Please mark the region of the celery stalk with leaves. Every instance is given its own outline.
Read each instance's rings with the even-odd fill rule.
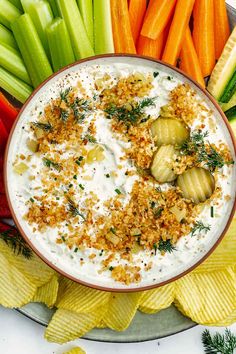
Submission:
[[[93,48],[94,46],[94,30],[93,25],[94,27],[93,16],[93,0],[85,0],[87,1],[81,0],[77,0],[77,2],[83,21],[88,37]]]
[[[47,35],[52,63],[54,71],[57,71],[63,67],[75,61],[75,59],[69,35],[64,20],[60,18],[57,18],[48,26],[46,31]]]
[[[1,0],[0,3],[0,23],[10,29],[11,27],[11,23],[17,18],[21,15],[21,11],[10,2],[7,0]]]
[[[36,87],[53,73],[52,69],[42,44],[32,21],[28,14],[24,14],[19,17],[16,21],[12,23],[12,29],[19,48],[24,61],[26,67],[32,82],[33,86]]]
[[[112,31],[112,26],[110,6],[110,0],[93,0],[94,8],[94,26],[95,48],[95,54],[114,53],[114,47]]]

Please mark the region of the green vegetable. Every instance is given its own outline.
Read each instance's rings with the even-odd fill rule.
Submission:
[[[0,25],[0,42],[1,44],[5,44],[15,49],[18,49],[16,42],[13,35],[12,36],[12,32],[6,28],[6,27],[1,24]]]
[[[172,244],[170,239],[165,240],[165,241],[161,239],[158,244],[158,250],[161,252],[165,252],[172,253],[175,249],[176,251],[176,249],[173,244]]]
[[[41,1],[39,0],[21,0],[21,1],[23,8],[24,12],[27,13],[28,13],[29,9],[30,6],[35,3]]]
[[[77,59],[85,58],[94,55],[94,51],[90,42],[81,16],[77,5],[76,0],[57,0],[58,5],[61,13],[64,19],[69,32],[75,57]]]
[[[17,19],[21,14],[21,11],[10,2],[7,0],[1,0],[0,3],[0,23],[4,25],[10,29],[11,27],[11,23]]]
[[[0,233],[0,239],[2,239],[13,251],[16,255],[21,255],[27,259],[30,259],[33,255],[32,251],[20,234],[17,229],[14,228],[9,226],[9,229]]]
[[[53,73],[49,62],[36,30],[32,21],[28,14],[24,14],[17,19],[12,25],[13,32],[29,74],[34,87],[36,87]]]
[[[232,107],[236,105],[236,92],[235,92],[229,101],[229,102],[221,104],[222,109],[224,112],[228,110]]]
[[[217,333],[212,336],[210,334],[209,330],[206,329],[202,334],[202,341],[204,348],[204,352],[207,354],[219,354],[217,353],[226,354],[233,354],[235,349],[236,349],[236,337],[230,330],[226,328],[224,336],[223,334]]]
[[[1,67],[0,68],[0,87],[2,88],[13,96],[18,100],[23,103],[25,102],[28,97],[29,97],[33,90],[32,87],[27,84],[10,73]]]
[[[228,110],[224,112],[226,113],[225,114],[229,121],[231,121],[231,125],[232,123],[232,122],[236,120],[236,105],[232,107]]]
[[[50,55],[48,41],[46,33],[46,27],[52,22],[53,18],[53,14],[50,6],[48,2],[44,0],[33,2],[25,9],[26,14],[27,13],[28,13],[36,29],[42,44],[47,55],[50,57]],[[26,0],[22,0],[22,3],[24,7],[24,1]],[[63,41],[61,41],[61,44],[63,44]]]
[[[203,232],[206,233],[209,231],[210,231],[211,227],[210,225],[204,225],[202,221],[196,221],[193,226],[193,227],[191,231],[191,236],[193,236],[197,233]]]
[[[59,17],[61,15],[57,5],[57,1],[55,0],[48,0],[49,3],[53,12],[54,16],[55,17]]]
[[[83,21],[85,28],[87,32],[88,37],[92,46],[93,48],[94,46],[94,37],[93,18],[93,1],[91,0],[85,0],[87,1],[81,0],[77,0],[77,2]]]
[[[7,70],[12,74],[29,84],[31,84],[31,81],[23,61],[18,51],[14,49],[13,48],[3,44],[0,44],[0,64],[3,68]]]
[[[21,5],[21,0],[9,0],[10,2],[22,12],[23,12],[22,3]]]
[[[228,83],[233,75],[236,68],[236,27],[235,27],[229,38],[219,59],[211,75],[207,88],[210,93],[218,100],[219,100],[223,93]]]
[[[236,131],[236,117],[230,121],[230,124],[234,132]]]
[[[73,50],[71,44],[70,39],[65,23],[63,19],[57,18],[48,26],[46,31],[51,57],[53,67],[54,71],[58,71],[61,68],[75,61]]]
[[[226,87],[219,101],[225,103],[229,102],[229,101],[233,95],[236,91],[236,69],[235,71],[229,82]]]
[[[114,47],[112,31],[111,11],[110,8],[110,0],[94,0],[94,26],[95,48],[95,54],[100,54],[113,53],[114,51]]]

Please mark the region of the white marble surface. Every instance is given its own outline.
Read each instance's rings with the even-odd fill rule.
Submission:
[[[161,354],[190,354],[203,354],[203,348],[201,344],[201,334],[205,327],[199,326],[179,334],[159,340],[149,342],[129,344],[101,343],[83,340],[78,340],[66,345],[59,345],[46,342],[43,337],[44,331],[44,327],[30,320],[13,310],[5,309],[0,306],[0,354],[60,354],[76,345],[81,346],[89,354],[98,354],[102,353],[117,354],[152,354],[156,353]],[[236,8],[236,0],[228,0],[227,2]],[[223,332],[224,328],[213,328],[209,330],[213,332],[217,329]],[[230,327],[232,331],[236,332],[236,323]]]

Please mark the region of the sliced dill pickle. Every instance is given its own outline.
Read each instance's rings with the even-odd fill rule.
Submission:
[[[211,196],[215,188],[215,181],[213,176],[207,169],[198,167],[194,167],[187,170],[182,174],[178,177],[177,182],[178,187],[180,188],[184,197],[191,200],[197,204],[206,200]]]
[[[180,145],[189,138],[189,130],[183,123],[176,119],[166,118],[161,118],[161,117],[154,121],[154,122],[151,127],[151,132],[157,146],[166,145],[170,144],[175,145],[175,144]]]
[[[151,166],[151,172],[154,178],[160,183],[171,182],[175,180],[177,176],[173,171],[173,163],[179,153],[174,147],[173,145],[162,145],[158,150],[155,155]]]

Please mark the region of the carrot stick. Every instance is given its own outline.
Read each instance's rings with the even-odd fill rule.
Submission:
[[[131,53],[135,54],[136,52],[135,46],[131,30],[130,22],[129,18],[128,5],[127,0],[111,0],[111,7],[112,25],[114,44],[116,53]]]
[[[149,4],[144,20],[143,25],[141,31],[141,35],[149,38],[154,40],[157,39],[166,26],[173,14],[174,8],[175,8],[176,0],[152,0]]]
[[[182,48],[180,54],[180,69],[182,70],[191,77],[198,82],[201,86],[205,87],[205,82],[202,74],[200,65],[196,52],[193,42],[190,30],[188,26],[182,44]]]
[[[173,19],[170,29],[166,44],[162,58],[162,60],[175,66],[180,52],[183,39],[185,35],[186,29],[188,25],[193,8],[195,0],[178,0],[177,2]]]
[[[203,76],[205,77],[210,75],[215,65],[215,53],[214,30],[214,15],[213,0],[196,0],[193,12],[193,40],[194,44],[199,60]]]
[[[138,39],[139,35],[142,25],[144,17],[146,10],[146,0],[130,0],[129,7],[129,14],[131,29],[133,36],[134,42],[136,43]]]
[[[230,28],[227,13],[225,0],[214,0],[214,27],[215,47],[215,51],[216,59],[220,59],[219,58],[225,45],[230,34]]]

